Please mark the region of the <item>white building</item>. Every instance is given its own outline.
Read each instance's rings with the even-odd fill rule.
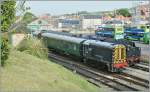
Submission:
[[[131,10],[129,10],[132,16],[132,19],[133,25],[144,24],[148,23],[150,18],[149,13],[150,15],[150,11],[149,4],[144,4],[146,3],[143,4],[142,2],[140,3],[135,4],[135,6],[131,8],[129,9]]]
[[[101,20],[102,17],[99,15],[82,15],[80,19],[81,20],[81,24],[80,24],[82,29],[86,29],[90,28],[95,29],[98,27],[96,26],[100,26],[102,22],[102,18]]]
[[[38,31],[45,30],[49,30],[54,27],[47,21],[47,20],[39,18],[40,19],[37,19],[33,21],[27,25],[27,28],[33,31]]]
[[[67,19],[59,19],[58,22],[58,28],[79,28],[79,23],[80,21],[79,20]]]

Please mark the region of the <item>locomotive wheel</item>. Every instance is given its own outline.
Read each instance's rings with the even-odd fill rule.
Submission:
[[[116,72],[120,74],[120,72],[121,74],[123,70],[121,69],[117,69]]]
[[[130,61],[128,63],[129,66],[134,66],[136,64]]]
[[[136,63],[140,63],[140,60],[137,60]]]
[[[109,71],[110,70],[108,65],[106,65],[105,64],[104,69]]]

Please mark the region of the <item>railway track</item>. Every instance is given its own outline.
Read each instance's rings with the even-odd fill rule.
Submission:
[[[149,88],[149,83],[147,83],[140,81],[137,79],[132,78],[131,76],[129,77],[130,76],[126,76],[119,74],[121,75],[112,75],[115,76],[117,78],[127,81],[128,81],[132,84],[133,83],[141,86],[147,88]]]
[[[130,67],[126,67],[124,71],[123,72],[125,76],[129,76],[133,78],[144,82],[148,84],[149,82],[149,72],[141,71],[143,70],[135,69]]]
[[[147,66],[149,66],[149,63],[144,62],[140,62],[139,64]]]
[[[114,90],[125,91],[134,91],[143,90],[147,90],[148,87],[147,84],[144,83],[139,80],[131,78],[128,76],[121,75],[115,74],[108,74],[101,71],[96,70],[92,68],[90,68],[80,63],[74,62],[72,59],[66,58],[62,56],[51,53],[49,53],[49,58],[53,61],[64,66],[65,67],[81,75],[82,75],[87,78],[88,81],[100,87],[99,83],[104,84],[114,89]]]
[[[141,64],[137,64],[134,66],[132,66],[133,68],[142,70],[148,72],[149,72],[149,66],[147,65]]]

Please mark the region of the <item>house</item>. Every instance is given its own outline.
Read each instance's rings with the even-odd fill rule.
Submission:
[[[101,25],[102,21],[102,17],[99,15],[81,15],[80,20],[81,21],[80,24],[82,29],[90,29],[88,28],[96,29],[97,27],[97,26]]]
[[[39,17],[39,18],[33,21],[27,25],[27,28],[32,31],[37,31],[46,30],[50,30],[53,26],[50,22],[48,18],[46,17],[42,18],[44,17]]]
[[[136,26],[136,24],[142,24],[140,23],[144,24],[148,23],[150,16],[149,15],[150,11],[149,4],[139,4],[136,6],[129,9],[131,10],[129,10],[132,16],[132,20]]]

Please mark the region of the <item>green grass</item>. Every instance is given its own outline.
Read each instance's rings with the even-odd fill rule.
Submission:
[[[48,55],[48,50],[42,41],[38,39],[34,38],[26,38],[16,47],[17,49],[18,50],[22,52],[26,52],[27,53],[38,57],[43,59],[47,59]]]
[[[84,78],[80,76],[75,74],[61,66],[51,62],[45,59],[44,60],[28,54],[24,52],[20,52],[15,50],[11,50],[9,59],[6,62],[5,66],[0,68],[1,70],[1,75],[0,73],[1,80],[0,91],[2,92],[6,91],[13,92],[38,92],[62,92],[98,92],[102,91],[101,89],[87,82]]]

